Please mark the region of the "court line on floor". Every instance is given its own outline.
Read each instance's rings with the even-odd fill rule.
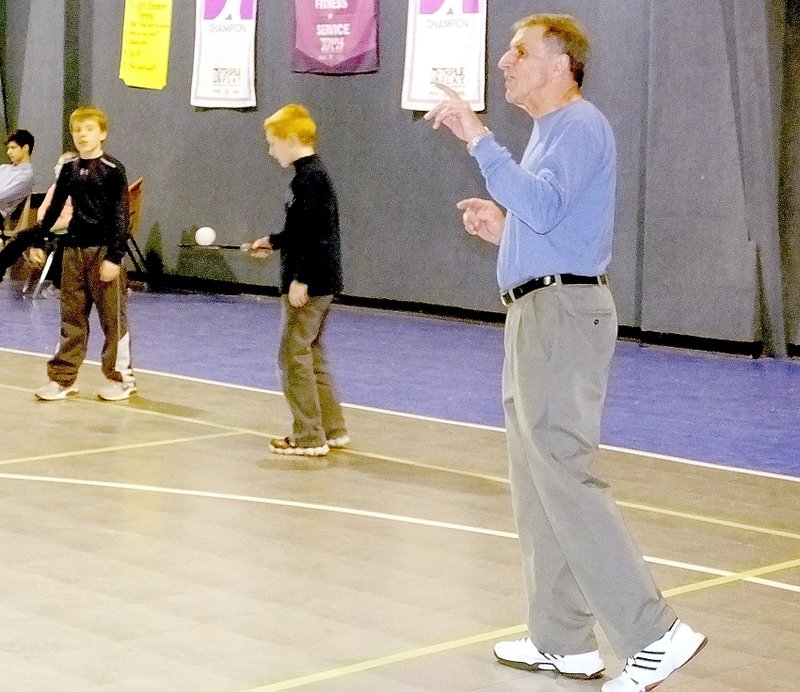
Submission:
[[[343,453],[352,456],[358,456],[378,461],[382,461],[421,469],[429,471],[434,471],[464,477],[506,485],[509,485],[509,478],[502,476],[498,476],[438,465],[425,463],[388,455],[364,451],[349,447],[336,450],[339,453]]]
[[[600,449],[669,462],[728,472],[800,483],[800,477],[689,459],[652,452],[610,445],[601,444]],[[496,426],[445,419],[398,411],[394,411],[362,405],[343,402],[343,407],[397,417],[481,430],[505,433],[505,428]],[[282,397],[282,392],[269,389],[212,380],[148,369],[136,369],[140,373],[190,382]],[[4,347],[0,347],[0,352],[4,352],[40,358],[50,358],[51,355]],[[98,361],[86,360],[87,364],[100,365]]]
[[[256,504],[326,512],[386,520],[427,527],[449,529],[473,534],[516,539],[516,533],[435,520],[423,519],[415,517],[323,504],[218,492],[194,490],[160,486],[103,481],[23,474],[0,473],[0,479],[39,482],[145,492],[211,499],[229,500]]]
[[[1,466],[50,460],[71,458],[97,454],[126,451],[172,445],[241,435],[241,432],[230,431],[230,432],[211,433],[206,435],[201,435],[179,438],[172,438],[165,440],[152,441],[126,445],[116,445],[104,447],[59,452],[55,453],[15,458],[0,461]]]
[[[601,444],[600,449],[630,455],[646,457],[646,458],[697,467],[731,472],[743,475],[748,475],[800,483],[800,476],[796,476],[733,466],[729,466],[689,459],[663,454]]]
[[[226,499],[302,509],[325,511],[394,521],[437,528],[442,528],[477,534],[516,539],[515,533],[398,515],[317,504],[214,492],[189,490],[148,485],[81,480],[76,479],[0,473],[1,479],[57,483],[69,485],[140,491],[216,499]],[[260,691],[289,689],[314,682],[318,682],[435,653],[454,649],[524,631],[524,626],[520,626],[430,647],[423,648],[314,675],[300,678],[256,689]],[[666,596],[684,594],[738,581],[748,581],[766,586],[795,590],[791,585],[758,579],[761,575],[794,568],[800,566],[800,559],[793,560],[738,572],[730,572],[658,558],[645,557],[648,561],[679,568],[686,568],[716,575],[715,577],[664,591]]]
[[[239,428],[234,428],[221,433],[133,444],[79,450],[42,455],[16,458],[0,461],[1,466],[118,451],[130,451],[135,449],[183,443],[242,434],[257,434],[269,437],[271,435]],[[698,514],[619,500],[614,500],[618,506],[645,512],[740,530],[796,540],[800,540],[800,534],[787,531],[715,518]],[[340,452],[351,453],[361,456],[394,463],[405,464],[424,469],[509,485],[508,479],[489,475],[408,461],[393,457],[350,450],[339,450]],[[155,415],[171,415],[139,409],[134,410]],[[226,427],[218,424],[207,423],[211,426]]]
[[[622,507],[683,519],[720,526],[764,534],[772,536],[800,540],[800,534],[783,530],[741,523],[689,512],[685,512],[625,501],[616,500],[616,504]]]
[[[237,494],[159,486],[47,476],[31,474],[20,474],[0,473],[0,479],[40,482],[156,493],[212,499],[228,500],[258,504],[326,512],[394,521],[407,524],[460,531],[466,533],[506,538],[517,539],[517,533],[442,521],[340,506]],[[800,535],[787,532],[777,532],[768,528],[737,524],[736,528],[777,535],[781,537],[800,540]],[[689,564],[644,556],[647,561],[657,561],[661,564],[681,568]],[[711,574],[718,574],[721,572],[710,572],[711,568],[704,568],[694,565],[690,568],[696,571],[704,569]]]
[[[615,500],[618,506],[629,508],[672,517],[792,539],[800,540],[800,534],[725,520],[693,513],[685,512],[619,500]],[[72,399],[70,403],[82,403],[106,406],[116,406],[124,410],[208,427],[219,428],[227,432],[219,436],[242,434],[248,434],[268,438],[274,438],[279,436],[256,430],[207,421],[200,419],[137,407],[129,402],[117,404],[106,402],[98,402],[93,399]],[[350,449],[344,449],[337,452],[428,470],[479,480],[509,485],[509,478],[418,462],[392,456]],[[205,438],[201,436],[195,438],[180,438],[175,440],[136,444],[114,448],[87,449],[82,451],[59,453],[0,461],[0,466],[50,459],[111,451],[130,450],[143,447],[192,441]],[[17,387],[0,384],[0,388],[18,389]]]
[[[508,478],[423,463],[397,457],[348,448],[344,452],[378,460],[419,468],[447,473],[459,476],[498,483],[508,484]],[[647,458],[652,458],[717,470],[751,475],[793,482],[800,482],[800,478],[765,472],[734,468],[629,449],[601,445],[601,449]],[[189,423],[245,433],[266,438],[278,438],[280,435],[183,416],[131,406],[126,403],[121,405],[127,410],[131,410],[148,415],[158,416]],[[278,392],[170,374],[151,371],[141,371],[161,376],[200,383],[281,396]],[[429,418],[365,407],[351,406],[373,412],[420,420],[446,423],[498,432],[505,432],[501,429]],[[0,384],[0,388],[5,388],[17,391],[28,391],[27,389],[11,385]],[[618,500],[619,505],[640,509],[647,506],[630,504]],[[664,514],[689,517],[680,513],[660,510]],[[103,402],[104,406],[112,405],[107,402]],[[81,400],[94,403],[94,400]],[[37,355],[27,353],[22,355]]]
[[[798,558],[778,563],[724,575],[679,587],[674,588],[664,592],[666,596],[681,595],[719,586],[728,584],[739,581],[749,581],[762,575],[783,571],[800,567],[800,558]]]
[[[728,570],[724,570],[697,565],[690,563],[681,562],[649,556],[645,556],[645,560],[649,563],[677,568],[686,571],[690,571],[723,577],[729,577],[737,573]],[[750,576],[742,579],[747,582],[782,590],[798,593],[800,594],[800,585],[791,584],[772,580],[763,579],[757,576]]]
[[[324,682],[354,674],[439,653],[443,653],[473,645],[526,633],[528,625],[519,625],[411,650],[333,669],[327,670],[253,688],[249,688],[246,692],[278,692],[316,683]],[[738,572],[733,572],[727,575],[665,590],[663,595],[668,598],[688,593],[712,588],[737,581],[748,581],[751,577],[792,568],[800,566],[800,559],[793,560]]]

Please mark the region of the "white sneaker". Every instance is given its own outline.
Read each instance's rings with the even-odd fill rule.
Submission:
[[[98,390],[97,395],[99,398],[107,401],[119,401],[128,399],[138,391],[134,383],[126,383],[110,380]]]
[[[350,440],[349,435],[343,433],[343,435],[333,438],[326,440],[326,444],[332,449],[342,448],[349,444]]]
[[[47,384],[34,391],[36,398],[45,401],[52,401],[65,399],[67,396],[77,394],[79,390],[75,385],[63,386],[54,381],[49,381]]]
[[[627,660],[626,665],[621,675],[603,685],[602,692],[647,692],[653,689],[690,660],[706,645],[707,639],[703,634],[693,631],[689,626],[677,619],[668,632],[650,645]]]
[[[604,669],[604,665],[598,651],[572,655],[558,655],[540,652],[528,637],[513,641],[505,641],[497,643],[494,648],[494,654],[501,664],[522,670],[531,671],[538,671],[543,670],[554,671],[564,677],[582,679],[593,679],[601,676]]]

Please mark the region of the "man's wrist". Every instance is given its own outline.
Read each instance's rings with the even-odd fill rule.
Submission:
[[[466,143],[466,147],[467,151],[471,154],[476,146],[480,140],[487,136],[490,132],[488,127],[484,126],[481,131],[470,138]]]

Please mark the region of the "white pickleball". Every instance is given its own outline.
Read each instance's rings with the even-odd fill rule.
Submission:
[[[209,246],[213,244],[216,239],[216,234],[213,228],[206,226],[198,228],[195,234],[195,241],[198,246]]]

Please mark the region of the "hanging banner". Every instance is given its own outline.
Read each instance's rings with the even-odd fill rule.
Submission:
[[[167,82],[169,52],[171,32],[172,0],[125,0],[122,44],[119,76],[127,86],[154,89],[163,89]]]
[[[256,0],[196,0],[196,21],[194,63],[191,91],[191,105],[205,107],[242,108],[256,106],[255,87],[255,56]]]
[[[470,103],[474,111],[481,111],[485,109],[486,55],[486,22],[487,0],[408,0],[405,66],[401,104],[401,108],[413,110],[429,110],[443,98],[443,93],[434,85],[438,82],[451,87]]]
[[[372,72],[378,70],[377,15],[377,0],[295,0],[295,46],[293,54],[292,69],[296,72],[310,72],[322,74],[350,74]]]

